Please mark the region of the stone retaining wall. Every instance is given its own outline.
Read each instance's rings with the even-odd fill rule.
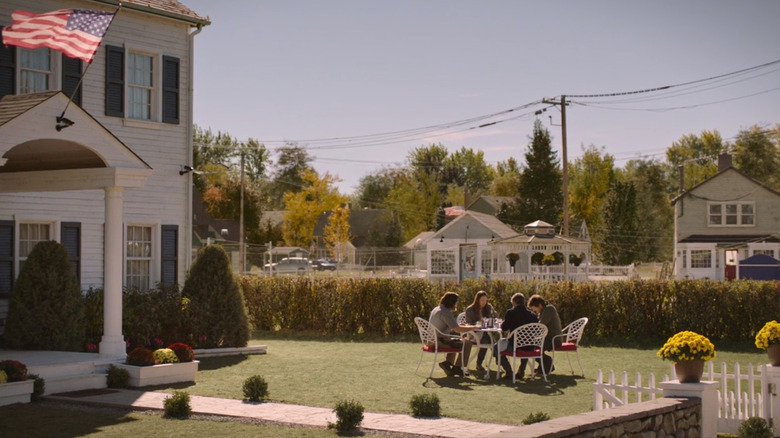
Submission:
[[[656,438],[672,437],[683,438],[701,438],[700,420],[702,409],[701,398],[683,398],[667,397],[640,403],[632,403],[624,406],[598,411],[593,411],[519,427],[491,436],[495,438],[508,438],[512,437],[565,438],[639,437]]]

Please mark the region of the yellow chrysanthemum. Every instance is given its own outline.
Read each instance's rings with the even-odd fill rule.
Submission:
[[[680,361],[700,359],[705,361],[710,360],[715,357],[715,346],[704,336],[691,331],[682,331],[669,338],[662,348],[656,354],[664,360],[671,360],[676,363]]]
[[[780,323],[774,321],[767,322],[761,330],[757,333],[755,340],[755,344],[757,348],[762,349],[767,349],[769,345],[776,343],[780,343]]]

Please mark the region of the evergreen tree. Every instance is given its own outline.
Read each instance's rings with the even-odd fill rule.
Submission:
[[[525,225],[537,220],[541,220],[555,224],[561,222],[563,201],[562,194],[562,177],[556,152],[552,150],[549,132],[538,119],[534,125],[534,130],[529,149],[525,155],[526,165],[519,179],[518,193],[513,210],[508,216],[513,222],[509,224],[517,230],[521,230]]]
[[[85,344],[85,329],[84,320],[85,304],[77,278],[65,247],[61,244],[54,241],[40,241],[31,251],[21,270],[10,297],[9,310],[4,337],[6,346],[13,349],[70,351],[83,351]]]
[[[220,245],[209,245],[200,249],[187,277],[181,294],[190,301],[187,308],[192,326],[192,334],[195,339],[202,339],[198,345],[210,347],[241,347],[246,346],[250,336],[248,313],[240,286],[233,274],[227,254]]]
[[[604,213],[604,236],[602,240],[600,255],[603,263],[610,265],[626,265],[634,262],[637,255],[640,243],[637,237],[638,219],[636,197],[636,190],[633,183],[625,183],[617,181],[613,184],[609,192]]]

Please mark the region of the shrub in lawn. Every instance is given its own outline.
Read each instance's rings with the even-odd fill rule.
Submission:
[[[741,422],[738,432],[738,436],[741,438],[772,438],[773,433],[766,420],[760,417],[751,417]]]
[[[364,408],[359,402],[352,400],[348,400],[344,401],[341,401],[336,404],[334,411],[336,413],[338,420],[335,424],[329,422],[328,427],[334,429],[341,433],[346,433],[351,432],[358,428],[362,421]]]
[[[251,401],[256,402],[268,397],[268,384],[261,375],[255,375],[246,379],[243,384],[243,393],[245,398]]]
[[[178,357],[175,352],[171,349],[165,348],[161,348],[154,351],[153,354],[154,360],[156,364],[178,363],[179,361]]]
[[[130,377],[129,372],[125,369],[117,367],[113,365],[109,365],[107,376],[107,387],[112,388],[124,388],[128,386]]]
[[[546,421],[550,419],[549,415],[545,413],[540,411],[541,412],[533,413],[529,414],[524,420],[523,418],[522,424],[526,425],[541,422]]]
[[[412,415],[418,417],[440,417],[440,404],[439,397],[435,394],[418,394],[413,396],[410,401],[410,406],[412,411]]]
[[[33,392],[31,395],[31,401],[34,402],[41,400],[45,391],[45,379],[40,376],[36,374],[29,374],[28,378],[34,380]]]
[[[174,418],[188,418],[192,412],[190,404],[190,397],[188,393],[183,391],[175,391],[173,395],[165,398],[164,401],[164,405],[165,417]]]
[[[138,347],[129,352],[126,359],[126,364],[137,366],[150,366],[155,364],[155,359],[154,355],[152,351],[146,348],[142,347]]]
[[[191,325],[191,333],[197,336],[204,336],[204,345],[198,345],[206,348],[220,347],[243,347],[247,345],[250,335],[249,319],[241,287],[233,273],[230,261],[224,249],[219,245],[209,245],[200,249],[192,265],[182,290],[182,295],[189,300],[187,307],[187,317]]]
[[[33,248],[24,264],[13,286],[13,292],[10,296],[4,338],[6,347],[12,349],[29,350],[82,351],[85,337],[84,316],[84,302],[80,285],[73,268],[66,247],[56,241],[40,241]]]

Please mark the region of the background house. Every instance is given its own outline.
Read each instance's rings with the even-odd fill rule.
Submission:
[[[672,201],[675,211],[675,250],[674,271],[676,278],[706,278],[722,280],[735,278],[737,261],[759,254],[767,255],[774,258],[780,257],[780,194],[732,167],[731,156],[723,153],[718,160],[718,173],[679,195]]]
[[[182,283],[190,263],[191,235],[191,174],[179,172],[192,162],[192,70],[194,38],[209,21],[175,0],[152,0],[141,3],[123,2],[91,64],[43,47],[35,50],[0,45],[0,231],[0,326],[7,312],[7,301],[25,257],[39,240],[56,240],[67,246],[83,289],[94,287],[103,288],[106,314],[100,353],[105,356],[123,356],[126,350],[121,330],[121,297],[123,286],[144,289],[161,284]],[[11,13],[17,9],[41,13],[62,9],[117,10],[117,0],[4,0],[0,5],[0,27],[11,24]],[[74,123],[69,126],[58,125],[57,117],[63,115]],[[84,71],[82,87],[74,89]]]
[[[495,216],[499,213],[503,205],[510,205],[514,203],[514,198],[507,196],[497,196],[481,195],[466,207],[466,210],[479,212]]]

